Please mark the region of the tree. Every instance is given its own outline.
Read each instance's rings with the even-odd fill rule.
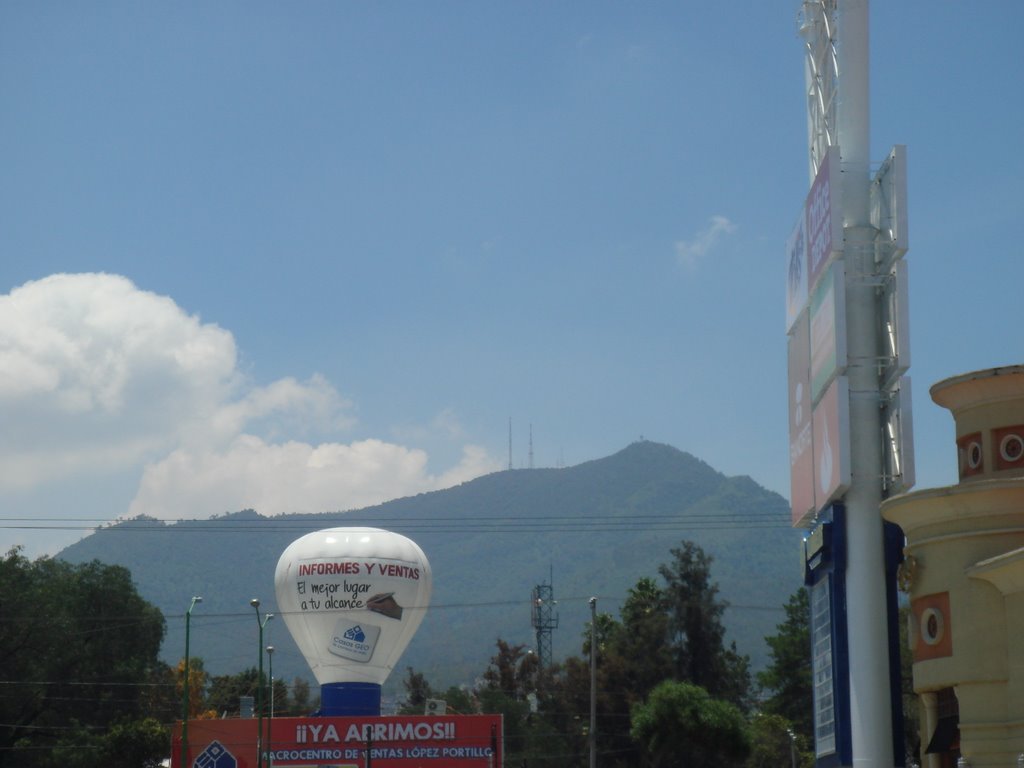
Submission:
[[[811,670],[811,649],[809,619],[809,600],[807,590],[802,588],[791,596],[785,607],[786,620],[777,626],[777,634],[764,638],[769,647],[770,662],[767,667],[758,674],[758,683],[763,690],[771,692],[771,696],[764,701],[763,708],[764,713],[779,715],[791,723],[795,732],[807,740],[813,739],[813,696]]]
[[[196,718],[202,715],[206,710],[206,694],[209,683],[209,674],[205,671],[203,659],[196,657],[190,657],[189,662],[188,718]],[[185,660],[183,659],[177,664],[175,686],[179,699],[184,696],[184,680]],[[182,717],[179,711],[177,717]]]
[[[450,686],[447,690],[441,697],[446,703],[449,712],[457,714],[471,714],[477,711],[477,706],[470,692],[462,687]]]
[[[750,679],[748,658],[737,653],[734,645],[727,649],[724,644],[725,631],[722,616],[729,603],[718,598],[718,585],[711,580],[710,570],[712,559],[694,542],[684,541],[680,546],[669,551],[674,560],[659,567],[659,573],[666,582],[665,598],[668,615],[668,630],[676,679],[691,682],[706,689],[713,695],[722,697],[745,709],[749,706]]]
[[[739,708],[729,702],[711,697],[707,690],[688,682],[665,681],[655,688],[646,702],[633,707],[631,732],[635,740],[642,745],[647,763],[652,768],[716,768],[740,766],[751,749],[744,716]]]
[[[435,697],[434,693],[424,674],[416,671],[411,667],[407,667],[407,675],[403,682],[406,692],[406,701],[401,710],[402,714],[423,714],[427,700]]]
[[[486,688],[500,691],[513,700],[524,700],[529,693],[535,691],[539,666],[536,654],[527,649],[525,645],[512,645],[499,638],[496,642],[498,651],[492,658],[489,666],[483,675]]]
[[[643,577],[630,590],[621,612],[621,630],[616,635],[613,642],[613,652],[625,660],[629,660],[629,671],[624,683],[623,692],[632,703],[643,699],[659,683],[672,676],[672,656],[667,642],[669,634],[669,619],[666,609],[666,594],[651,577]]]
[[[141,720],[115,724],[105,739],[106,743],[104,750],[105,755],[103,765],[107,768],[158,768],[161,764],[170,735],[167,729],[157,720],[148,717]]]
[[[29,768],[72,765],[101,765],[116,723],[129,730],[140,726],[138,718],[143,706],[166,698],[152,695],[153,682],[164,686],[166,667],[157,658],[164,631],[164,619],[159,610],[139,597],[127,568],[94,562],[77,565],[47,558],[30,561],[13,548],[0,562],[0,669],[8,687],[0,704],[0,764]],[[169,753],[169,737],[163,738],[157,759]],[[172,681],[166,691],[173,693]]]
[[[254,707],[257,686],[258,672],[257,667],[252,667],[232,675],[213,676],[211,680],[208,697],[208,707],[220,715],[237,715],[240,711],[240,698],[244,696],[253,697]]]
[[[563,757],[565,750],[564,739],[545,717],[534,714],[534,703],[538,698],[537,683],[540,670],[537,655],[522,645],[512,645],[499,638],[496,643],[497,651],[482,677],[483,685],[476,691],[480,712],[502,714],[504,725],[505,762],[508,766],[556,766],[564,768],[567,764]]]
[[[293,716],[306,716],[318,706],[312,702],[309,682],[304,678],[297,677],[292,681],[291,692],[291,700],[286,706],[286,712]]]
[[[752,747],[744,768],[781,768],[795,764],[799,768],[813,768],[815,760],[807,739],[794,731],[791,722],[782,716],[774,714],[763,714],[753,717],[749,730]]]

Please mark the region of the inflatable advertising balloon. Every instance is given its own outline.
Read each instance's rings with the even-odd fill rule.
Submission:
[[[275,586],[278,610],[321,687],[321,715],[380,715],[381,687],[423,620],[432,590],[430,565],[420,547],[411,540],[393,532],[372,528],[332,528],[305,535],[286,548],[276,567]]]

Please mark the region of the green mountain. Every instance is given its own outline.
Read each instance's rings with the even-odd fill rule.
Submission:
[[[664,444],[638,442],[609,457],[566,468],[510,470],[494,473],[449,489],[396,500],[356,511],[264,517],[250,510],[208,520],[167,523],[143,517],[104,527],[58,555],[74,563],[95,559],[129,567],[141,594],[163,611],[169,625],[162,656],[172,664],[184,655],[184,612],[194,594],[205,599],[192,613],[190,648],[212,674],[232,673],[257,665],[258,633],[250,598],[259,597],[264,611],[275,612],[273,575],[280,554],[291,541],[308,532],[334,526],[367,525],[395,531],[416,540],[429,558],[435,580],[431,609],[388,683],[396,689],[409,665],[424,673],[435,687],[472,682],[486,667],[498,639],[534,646],[530,600],[534,585],[552,583],[560,621],[551,639],[555,661],[580,652],[591,596],[598,597],[597,610],[616,615],[629,589],[643,576],[658,578],[658,566],[670,560],[670,549],[685,539],[695,541],[714,558],[712,573],[730,607],[724,615],[729,635],[759,669],[768,655],[763,639],[784,619],[783,605],[801,583],[799,534],[790,527],[787,502],[746,477],[726,477],[691,455]],[[264,643],[274,645],[274,677],[312,676],[282,622],[268,623]]]

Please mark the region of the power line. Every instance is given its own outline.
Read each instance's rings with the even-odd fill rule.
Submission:
[[[770,513],[736,514],[703,513],[690,515],[608,515],[594,514],[583,517],[564,516],[486,517],[461,518],[451,517],[437,517],[426,520],[402,518],[327,518],[314,521],[281,521],[264,517],[261,522],[246,521],[237,523],[215,520],[182,519],[167,521],[124,521],[112,524],[96,519],[52,518],[0,518],[0,529],[87,531],[107,533],[145,534],[149,533],[186,534],[304,532],[324,527],[369,525],[399,528],[411,532],[440,533],[534,534],[543,533],[618,532],[640,528],[650,532],[677,532],[703,530],[792,529],[788,516]]]

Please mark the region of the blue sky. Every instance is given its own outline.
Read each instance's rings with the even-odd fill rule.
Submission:
[[[507,466],[510,418],[513,466],[528,466],[531,428],[535,466],[569,465],[611,454],[642,436],[691,452],[726,474],[745,474],[788,497],[784,248],[808,188],[802,45],[795,28],[796,2],[715,3],[5,2],[0,7],[0,415],[0,547],[23,543],[29,555],[54,552],[88,531],[25,529],[65,517],[91,522],[144,513],[173,520],[253,507],[265,514],[345,509],[441,487]],[[935,381],[970,370],[1022,362],[1019,322],[1024,162],[1015,147],[1024,130],[1020,47],[1024,4],[905,1],[872,6],[872,156],[880,162],[895,142],[908,145],[910,302],[918,488],[956,482],[952,419],[926,393]]]

